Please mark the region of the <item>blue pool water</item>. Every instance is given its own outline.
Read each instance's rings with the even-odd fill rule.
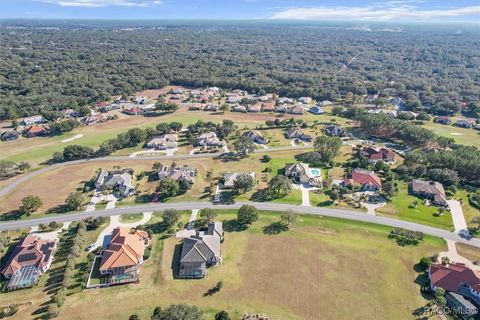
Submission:
[[[311,175],[316,176],[314,177],[319,176],[320,176],[321,172],[320,173],[320,169],[312,168],[310,170]]]

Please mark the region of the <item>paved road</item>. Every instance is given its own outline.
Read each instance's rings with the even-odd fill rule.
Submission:
[[[34,177],[49,171],[62,167],[92,162],[105,161],[127,161],[150,160],[172,160],[204,158],[212,158],[221,156],[224,153],[220,152],[218,153],[192,154],[190,155],[172,155],[174,156],[159,155],[139,157],[121,156],[113,156],[89,159],[85,159],[60,163],[49,165],[40,169],[30,172],[11,182],[11,183],[0,189],[0,198],[6,195],[20,185]],[[286,147],[281,147],[255,150],[254,153],[259,153],[283,151],[294,150],[311,149],[311,146],[288,146]]]
[[[331,209],[316,207],[304,207],[292,205],[270,203],[244,202],[238,202],[234,204],[224,205],[217,205],[206,202],[183,202],[185,203],[152,204],[127,207],[122,207],[106,210],[87,212],[78,212],[62,215],[50,215],[43,218],[5,222],[0,224],[0,231],[5,230],[21,228],[28,228],[42,223],[47,224],[52,221],[63,222],[81,220],[89,217],[106,216],[110,216],[136,213],[160,211],[168,208],[180,210],[189,210],[205,208],[224,209],[238,209],[241,205],[246,204],[255,205],[259,210],[276,211],[283,211],[287,209],[291,209],[301,213],[322,216],[332,217],[377,224],[393,227],[397,227],[422,232],[426,234],[471,245],[480,248],[480,239],[465,240],[455,233],[440,229],[424,225],[381,216],[374,216],[349,210]]]

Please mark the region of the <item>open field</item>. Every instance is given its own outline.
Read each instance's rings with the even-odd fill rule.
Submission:
[[[423,126],[432,130],[438,134],[446,137],[453,138],[457,143],[466,145],[470,145],[475,146],[480,148],[480,131],[471,129],[462,128],[450,125],[445,125],[439,124],[432,122],[428,122]]]
[[[408,194],[407,185],[406,183],[399,181],[399,186],[398,184],[399,191],[391,200],[387,205],[376,210],[377,213],[382,215],[394,217],[404,220],[425,224],[444,229],[450,230],[453,228],[453,224],[450,213],[446,211],[443,215],[437,216],[434,214],[438,211],[438,207],[434,206],[426,206],[422,203],[422,199]],[[418,201],[418,205],[415,209],[409,207],[415,199]]]
[[[173,280],[171,268],[173,252],[179,241],[173,238],[161,240],[156,236],[153,245],[152,257],[142,266],[140,283],[97,290],[87,290],[68,297],[60,315],[60,319],[91,319],[93,309],[96,316],[104,319],[125,318],[134,313],[145,319],[149,317],[154,307],[183,302],[200,306],[210,319],[217,310],[225,308],[234,318],[246,312],[257,312],[264,313],[276,319],[318,319],[318,314],[337,319],[367,318],[372,319],[383,319],[387,316],[393,319],[409,318],[414,309],[426,303],[415,280],[418,275],[413,269],[413,265],[424,255],[431,255],[446,248],[442,240],[428,237],[419,247],[400,247],[386,237],[390,228],[360,223],[355,223],[318,217],[301,216],[289,232],[278,235],[265,235],[261,228],[278,220],[278,214],[262,213],[260,219],[252,228],[242,232],[226,232],[225,241],[222,245],[224,261],[220,266],[210,269],[206,278],[201,280]],[[46,300],[41,286],[29,290],[28,299],[35,305],[19,312],[17,319],[29,319],[34,306]],[[219,281],[225,282],[222,291],[209,298],[202,295]],[[0,295],[0,304],[5,305],[20,297],[18,292]],[[219,215],[220,220],[231,219],[235,216],[228,210]],[[350,300],[348,309],[343,306],[346,300]],[[127,299],[129,303],[116,303]],[[337,285],[342,282],[349,285]]]
[[[465,244],[459,243],[455,243],[456,246],[458,254],[468,259],[474,263],[475,263],[480,266],[480,251],[476,248]]]

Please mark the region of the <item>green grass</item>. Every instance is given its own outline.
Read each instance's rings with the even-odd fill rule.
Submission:
[[[399,191],[386,206],[376,210],[377,213],[382,215],[391,216],[399,219],[423,224],[452,231],[453,223],[450,213],[446,211],[442,216],[436,216],[435,213],[438,212],[438,207],[434,206],[424,206],[421,199],[409,194],[408,195],[407,184],[403,182],[399,182]],[[414,200],[418,200],[418,206],[415,208],[410,208],[410,206]]]
[[[120,218],[120,222],[123,223],[130,223],[137,222],[143,219],[143,214],[141,213],[139,214],[129,214],[121,215]]]
[[[480,131],[476,130],[457,127],[450,125],[445,125],[439,124],[432,122],[428,122],[423,126],[432,130],[439,135],[447,137],[452,138],[459,144],[470,145],[475,146],[480,148]]]
[[[101,258],[97,257],[94,262],[93,269],[90,279],[88,284],[91,286],[96,285],[105,284],[108,279],[108,276],[101,275],[99,269],[101,261]]]
[[[277,203],[290,204],[294,205],[298,205],[302,203],[302,195],[300,190],[298,189],[293,189],[288,195],[282,198],[272,200],[271,202]]]

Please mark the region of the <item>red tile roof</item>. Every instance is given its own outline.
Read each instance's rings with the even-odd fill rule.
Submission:
[[[56,244],[56,240],[43,240],[36,236],[32,235],[29,235],[19,241],[19,242],[13,250],[8,261],[2,270],[2,274],[7,278],[8,278],[22,267],[35,266],[43,272],[45,268],[48,264]]]
[[[372,185],[376,187],[377,188],[381,188],[382,184],[380,178],[376,176],[374,172],[366,170],[358,169],[354,169],[352,173],[352,178],[348,179],[348,178],[343,181],[347,185],[351,184],[368,185]]]
[[[129,228],[117,228],[113,230],[111,242],[104,251],[99,270],[105,271],[113,268],[126,267],[140,264],[143,258],[145,246],[145,240],[148,236],[146,232],[138,230],[132,233],[131,233]]]
[[[464,283],[470,285],[475,291],[480,291],[480,273],[472,270],[465,266],[465,264],[457,263],[452,263],[446,266],[441,264],[437,264],[431,265],[429,272],[432,287],[440,287],[448,291],[452,291],[458,293],[459,289],[459,284]]]

